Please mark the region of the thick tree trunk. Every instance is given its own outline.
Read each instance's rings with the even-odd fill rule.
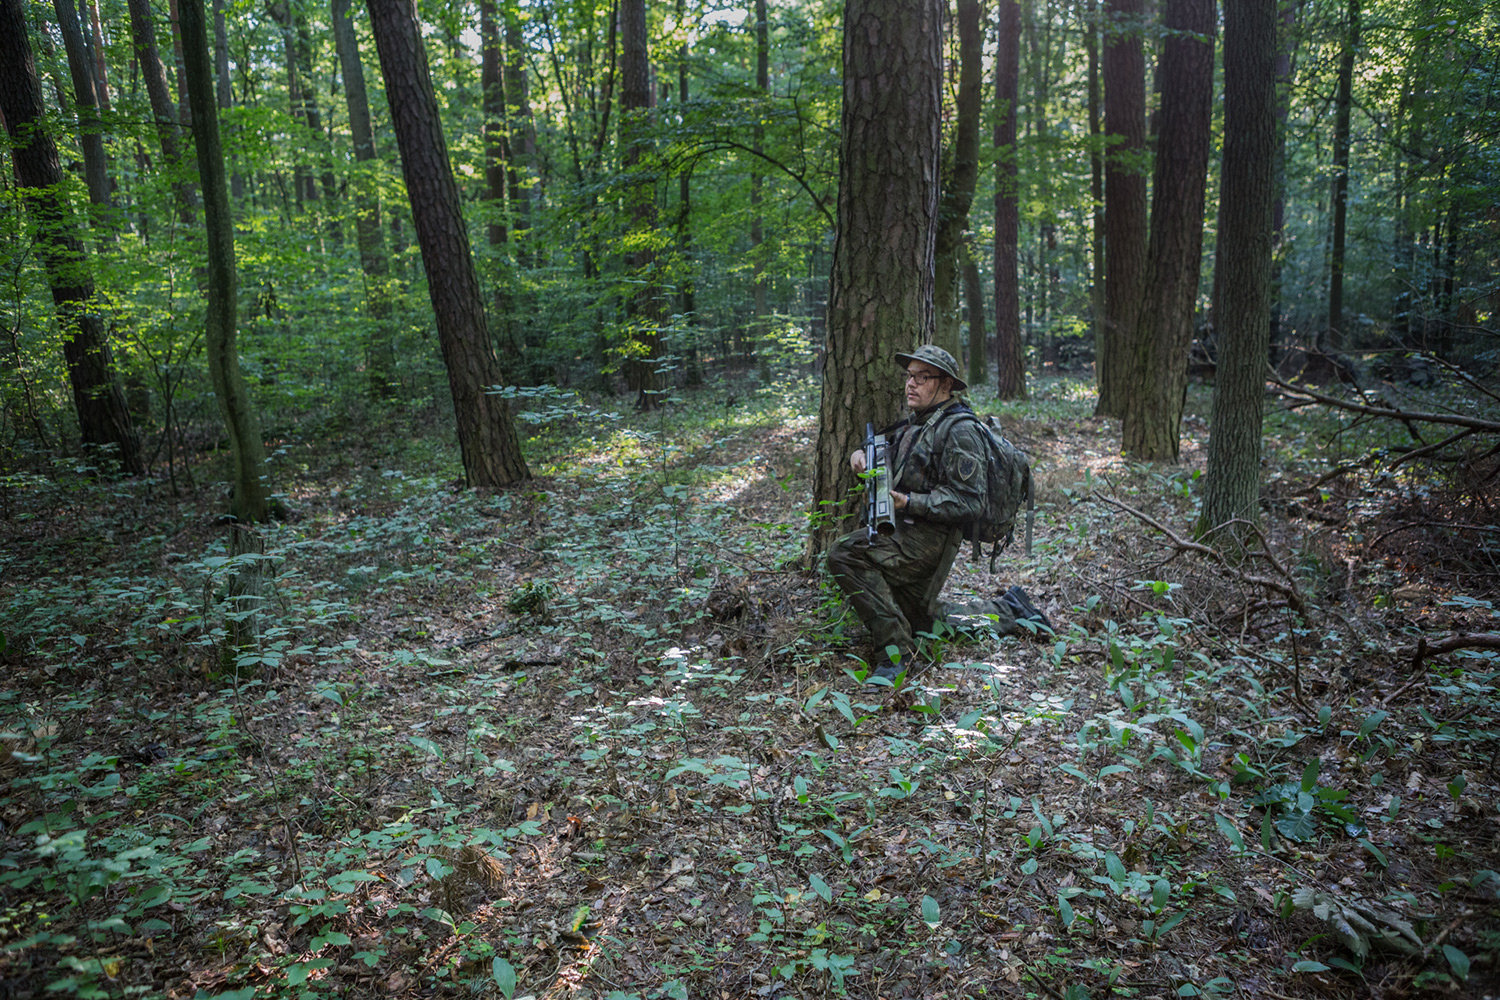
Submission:
[[[647,43],[647,24],[645,0],[621,0],[619,7],[621,54],[621,121],[622,169],[628,175],[640,171],[650,150],[649,115],[653,104]],[[660,291],[655,274],[655,253],[649,249],[637,249],[626,254],[626,265],[639,288],[628,304],[627,385],[636,395],[636,407],[644,411],[659,406],[662,378],[658,371],[661,319]],[[628,221],[636,236],[643,236],[655,229],[658,218],[653,178],[643,173],[627,181],[625,198]]]
[[[1331,199],[1332,219],[1329,278],[1327,334],[1324,346],[1330,350],[1342,350],[1346,345],[1343,317],[1344,283],[1351,121],[1353,71],[1361,33],[1361,0],[1348,0],[1344,45],[1340,58],[1335,99],[1334,118],[1332,195]]]
[[[376,398],[392,398],[395,392],[396,372],[391,303],[389,260],[384,241],[380,205],[373,174],[377,159],[367,95],[367,87],[353,23],[351,0],[332,0],[331,11],[334,39],[342,76],[356,163],[361,166],[353,181],[355,210],[356,240],[365,282],[365,303],[371,326],[366,348],[370,391]]]
[[[367,0],[414,220],[452,394],[466,479],[470,486],[495,487],[509,485],[529,477],[507,402],[489,390],[504,380],[488,335],[482,293],[475,271],[457,185],[453,175],[427,61],[412,0]]]
[[[170,93],[165,71],[158,54],[152,11],[148,0],[129,0],[128,6],[137,64],[152,108],[156,133],[163,157],[163,164],[171,179],[179,222],[186,227],[196,222],[196,197],[193,183],[183,159],[181,128],[176,116],[177,110]]]
[[[1269,320],[1275,129],[1276,0],[1231,0],[1224,11],[1224,133],[1214,305],[1219,331],[1219,352],[1214,387],[1203,507],[1199,528],[1201,534],[1235,519],[1258,522],[1262,417]]]
[[[848,453],[862,441],[867,421],[883,426],[897,416],[902,394],[892,354],[930,341],[934,326],[932,284],[937,215],[941,101],[941,25],[944,5],[938,0],[846,0],[843,60],[843,97],[838,225],[830,281],[826,357],[821,404],[810,555],[821,551],[848,520],[842,501],[857,481],[848,464]]]
[[[959,80],[950,173],[944,180],[939,209],[939,225],[936,237],[934,290],[935,326],[934,341],[958,359],[963,357],[960,341],[960,291],[962,263],[966,255],[965,239],[978,176],[979,158],[979,120],[982,101],[983,8],[980,0],[957,0],[957,29],[959,44]]]
[[[1097,415],[1121,416],[1131,374],[1126,345],[1134,326],[1144,285],[1147,244],[1147,180],[1142,166],[1146,157],[1144,58],[1141,35],[1145,17],[1143,0],[1106,0],[1107,15],[1103,61],[1105,123],[1109,146],[1105,166],[1105,315],[1097,363],[1098,398]]]
[[[997,386],[1000,399],[1024,399],[1027,393],[1021,332],[1019,268],[1019,203],[1017,151],[1021,16],[1019,0],[999,0],[996,69],[996,121],[994,133],[996,170],[994,271],[996,324]]]
[[[1216,26],[1215,0],[1167,0],[1163,15],[1166,38],[1158,72],[1161,105],[1157,117],[1157,144],[1147,265],[1141,308],[1130,340],[1128,357],[1133,369],[1130,388],[1123,401],[1123,444],[1126,454],[1146,460],[1175,462],[1179,454],[1179,430],[1186,389],[1187,359],[1193,333],[1200,274],[1206,180],[1211,141],[1212,93],[1214,68],[1213,39]]]
[[[204,198],[207,288],[205,323],[205,346],[212,383],[228,433],[233,461],[233,512],[242,523],[266,520],[270,506],[263,444],[259,423],[240,370],[236,346],[237,324],[237,282],[233,222],[219,132],[211,58],[208,46],[208,24],[202,0],[179,0],[185,81],[191,113],[199,176]]]
[[[53,0],[68,62],[79,126],[80,144],[83,156],[85,176],[90,201],[95,207],[109,204],[111,189],[95,80],[93,67],[79,14],[73,0]]]
[[[36,246],[47,274],[63,338],[63,349],[84,445],[115,447],[122,470],[133,475],[144,471],[138,439],[117,380],[102,317],[91,308],[95,290],[87,258],[63,186],[63,177],[57,147],[45,128],[42,95],[27,31],[24,0],[0,0],[0,113],[13,144],[11,155],[15,174],[37,224]]]
[[[90,48],[93,64],[93,76],[96,88],[98,106],[106,112],[111,111],[111,100],[108,82],[108,73],[105,55],[105,45],[97,0],[87,0],[86,5],[90,31]]]

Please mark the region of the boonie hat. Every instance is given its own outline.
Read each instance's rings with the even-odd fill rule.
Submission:
[[[893,357],[895,362],[903,367],[914,360],[936,368],[954,380],[953,392],[961,392],[967,388],[967,383],[958,373],[958,364],[949,352],[935,345],[925,344],[908,353],[897,352]]]

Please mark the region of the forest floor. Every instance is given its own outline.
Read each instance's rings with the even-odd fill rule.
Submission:
[[[810,384],[705,389],[648,416],[608,413],[607,402],[532,399],[525,430],[534,483],[502,494],[460,490],[442,420],[414,418],[278,441],[272,472],[293,516],[261,530],[266,556],[229,558],[214,456],[202,456],[197,489],[173,494],[162,481],[110,482],[70,471],[5,477],[0,489],[0,657],[0,997],[507,996],[601,998],[1279,997],[1500,996],[1500,654],[1481,648],[1417,657],[1418,640],[1500,631],[1495,459],[1437,469],[1393,460],[1405,429],[1268,403],[1265,554],[1238,570],[1186,546],[1201,490],[1208,391],[1193,389],[1181,464],[1143,467],[1118,457],[1119,425],[1093,417],[1086,385],[1045,379],[1023,405],[978,400],[1031,455],[1039,482],[1036,542],[989,567],[962,556],[948,591],[992,593],[1019,581],[1056,624],[1056,636],[956,641],[934,650],[938,664],[898,692],[859,684],[863,637],[822,574],[802,569],[817,399]],[[259,613],[232,607],[233,576],[266,570]]]

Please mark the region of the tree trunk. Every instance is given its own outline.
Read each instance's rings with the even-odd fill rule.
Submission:
[[[391,398],[395,395],[396,372],[391,303],[389,260],[384,242],[380,205],[373,172],[378,166],[367,94],[367,88],[352,18],[352,0],[332,0],[331,11],[334,40],[343,80],[355,160],[362,168],[353,179],[356,220],[356,238],[365,284],[365,306],[372,325],[366,347],[370,390],[375,398]]]
[[[939,223],[936,237],[934,290],[935,326],[934,341],[958,359],[963,357],[960,341],[960,288],[969,212],[973,202],[979,167],[979,120],[982,101],[983,10],[981,0],[957,0],[957,29],[959,44],[959,80],[950,173],[944,180],[939,209]]]
[[[129,0],[128,5],[136,60],[152,109],[155,127],[166,171],[171,179],[179,222],[185,227],[196,223],[196,198],[192,181],[183,158],[181,128],[176,116],[176,106],[172,100],[164,68],[159,57],[154,32],[153,13],[148,0]]]
[[[213,0],[214,32],[214,55],[216,71],[216,94],[217,106],[221,112],[233,108],[233,92],[230,71],[229,52],[224,10],[224,0]],[[237,156],[230,180],[231,205],[238,205],[244,198],[244,179],[238,168]],[[232,139],[235,132],[227,129]]]
[[[16,179],[37,222],[37,250],[47,274],[63,339],[63,350],[79,422],[81,441],[88,446],[112,446],[124,472],[136,475],[144,470],[138,439],[117,380],[102,318],[91,308],[94,286],[86,255],[65,192],[57,147],[45,129],[42,93],[29,41],[24,0],[0,0],[0,113],[12,143],[11,157]]]
[[[1027,392],[1021,331],[1020,294],[1018,261],[1019,245],[1019,206],[1017,148],[1021,16],[1019,0],[999,0],[996,63],[996,123],[994,133],[996,168],[994,270],[998,393],[1001,399],[1025,398]]]
[[[970,385],[981,385],[986,380],[989,354],[984,296],[977,264],[969,248],[965,246],[965,254],[962,271],[968,323],[969,356],[968,361],[968,380]]]
[[[97,0],[86,0],[86,10],[88,15],[90,32],[90,47],[93,63],[93,76],[96,88],[98,106],[106,112],[111,111],[111,101],[108,80],[108,75],[104,41]]]
[[[753,314],[751,350],[755,351],[763,338],[769,319],[765,267],[761,249],[764,239],[762,155],[764,151],[765,132],[761,115],[757,115],[751,138],[752,149],[750,183],[750,241]],[[754,0],[756,84],[761,99],[770,100],[769,68],[769,17],[767,0]],[[764,354],[763,346],[758,353]]]
[[[517,320],[511,292],[513,268],[510,257],[508,220],[511,208],[507,203],[507,169],[513,154],[505,96],[505,63],[499,21],[496,15],[495,0],[480,0],[481,81],[483,114],[483,134],[487,211],[486,234],[493,264],[492,274],[494,314],[500,349],[517,362],[512,369],[518,369],[523,345],[514,328]]]
[[[86,183],[91,204],[97,207],[108,205],[110,198],[110,183],[95,81],[93,67],[79,14],[73,0],[53,0],[68,62],[79,125],[80,144],[83,156]]]
[[[219,133],[212,64],[208,46],[208,25],[202,0],[179,0],[185,81],[191,113],[199,176],[204,198],[207,285],[205,324],[205,348],[213,386],[228,433],[234,466],[232,510],[241,522],[259,522],[267,519],[269,506],[264,447],[259,424],[241,373],[237,353],[237,283],[233,223]]]
[[[531,228],[532,204],[535,197],[531,173],[535,164],[536,143],[529,98],[529,87],[526,66],[526,51],[521,22],[515,0],[503,0],[506,58],[503,80],[507,127],[507,184],[512,228],[523,245],[517,249],[520,261],[527,262],[529,252],[522,235]]]
[[[1148,254],[1142,304],[1128,348],[1133,370],[1130,388],[1123,400],[1123,448],[1128,455],[1150,461],[1176,461],[1179,454],[1179,430],[1186,389],[1187,359],[1193,333],[1200,274],[1207,169],[1210,152],[1214,62],[1213,43],[1216,21],[1214,0],[1166,0],[1163,18],[1167,36],[1158,70],[1160,104]]]
[[[1269,321],[1275,127],[1276,0],[1231,0],[1224,8],[1224,102],[1223,157],[1213,309],[1218,323],[1219,348],[1213,395],[1203,508],[1199,525],[1200,535],[1236,519],[1258,522],[1262,416]]]
[[[1084,30],[1087,53],[1091,225],[1090,232],[1091,273],[1090,292],[1091,326],[1095,348],[1096,378],[1103,369],[1101,359],[1108,351],[1105,333],[1105,240],[1104,185],[1105,142],[1102,119],[1101,80],[1099,49],[1101,0],[1085,0],[1086,10]]]
[[[653,105],[647,44],[646,0],[621,0],[619,7],[621,54],[621,120],[622,170],[627,176],[625,200],[629,226],[638,239],[656,228],[657,216],[655,185],[650,173],[643,170],[643,161],[650,152],[649,117]],[[661,316],[660,292],[655,274],[655,253],[648,248],[627,252],[625,265],[639,289],[627,304],[628,323],[626,373],[628,387],[636,394],[636,408],[647,411],[659,405],[662,379],[658,371]]]
[[[482,294],[473,263],[468,236],[412,0],[367,0],[410,202],[451,390],[466,480],[470,486],[502,487],[529,478],[507,402],[489,389],[504,380],[488,334]]]
[[[1326,348],[1335,351],[1344,349],[1346,342],[1343,319],[1343,303],[1349,162],[1351,139],[1351,119],[1353,71],[1361,33],[1361,15],[1360,0],[1348,0],[1344,45],[1340,58],[1335,99],[1334,118],[1332,195],[1331,199],[1332,221]]]
[[[1121,416],[1125,397],[1131,390],[1127,346],[1143,292],[1147,243],[1147,183],[1143,166],[1146,156],[1144,60],[1141,33],[1145,16],[1143,0],[1106,0],[1107,14],[1103,63],[1105,123],[1109,146],[1105,166],[1105,316],[1097,360],[1099,397],[1096,409],[1098,415]]]
[[[838,224],[830,280],[826,357],[821,404],[809,556],[823,550],[848,519],[843,500],[857,482],[847,456],[863,439],[867,421],[882,426],[896,417],[902,396],[893,354],[930,341],[934,327],[932,282],[937,215],[941,101],[941,29],[943,6],[940,0],[846,0],[843,51],[843,96]]]

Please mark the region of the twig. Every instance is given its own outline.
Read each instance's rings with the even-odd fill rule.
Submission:
[[[1300,614],[1305,613],[1305,602],[1295,586],[1286,584],[1269,577],[1244,573],[1233,566],[1228,558],[1218,550],[1206,545],[1186,539],[1150,516],[1112,497],[1096,494],[1097,498],[1121,510],[1156,529],[1166,536],[1174,547],[1180,551],[1194,553],[1205,556],[1235,575],[1241,582],[1270,589],[1284,596],[1293,609]],[[1267,552],[1265,556],[1279,572],[1286,576],[1286,570]],[[1256,532],[1264,545],[1265,539],[1256,527]]]
[[[1292,385],[1271,374],[1267,379],[1282,390],[1283,394],[1294,399],[1299,397],[1363,415],[1393,419],[1409,423],[1414,422],[1443,424],[1500,434],[1500,422],[1462,415],[1400,410],[1395,408],[1356,403],[1300,385]]]
[[[1491,649],[1500,650],[1500,633],[1457,633],[1429,644],[1424,636],[1419,638],[1416,647],[1401,651],[1400,656],[1411,656],[1411,669],[1419,669],[1426,658],[1464,649]]]

